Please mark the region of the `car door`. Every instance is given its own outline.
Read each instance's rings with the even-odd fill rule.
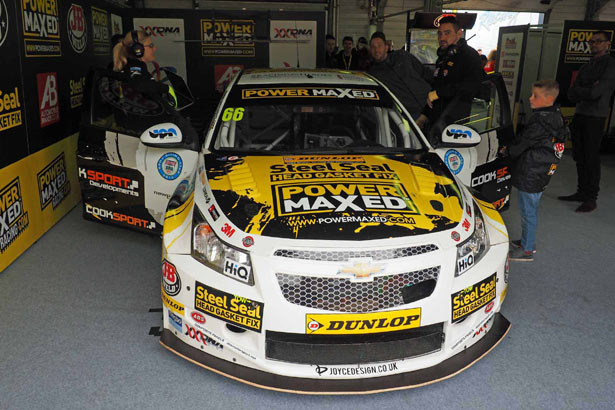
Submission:
[[[510,105],[502,76],[498,73],[488,75],[482,83],[477,97],[473,99],[470,116],[456,123],[473,129],[481,135],[481,141],[477,146],[466,148],[437,148],[436,151],[451,170],[464,184],[474,189],[479,197],[493,204],[499,211],[508,208],[511,186],[510,168],[508,159],[499,155],[499,149],[512,141],[514,134],[511,117]]]
[[[105,70],[93,70],[88,77],[86,108],[80,130],[77,159],[82,196],[84,218],[91,220],[156,234],[161,232],[165,209],[177,189],[181,190],[193,183],[198,155],[198,136],[187,120],[164,98],[148,91],[141,91],[142,85],[121,74]],[[178,86],[175,91],[179,108],[189,105],[191,96],[185,94],[187,89]]]

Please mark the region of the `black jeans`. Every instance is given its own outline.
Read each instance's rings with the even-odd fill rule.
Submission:
[[[601,143],[604,131],[605,118],[585,116],[585,115],[575,114],[571,126],[573,153],[573,157],[576,163],[578,178],[578,184],[577,191],[583,194],[586,200],[596,200],[599,192],[600,173],[600,151]]]

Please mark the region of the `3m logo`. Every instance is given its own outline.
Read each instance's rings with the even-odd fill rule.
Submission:
[[[41,73],[37,74],[39,101],[40,123],[40,127],[45,127],[60,121],[60,111],[58,93],[58,82],[56,72],[50,73]]]
[[[232,228],[229,224],[225,223],[223,227],[221,229],[222,233],[223,233],[228,237],[230,238],[235,233],[235,229]]]
[[[21,193],[19,177],[17,177],[7,185],[0,190],[0,253],[3,253],[27,228],[29,223],[28,214],[24,209],[23,201]]]

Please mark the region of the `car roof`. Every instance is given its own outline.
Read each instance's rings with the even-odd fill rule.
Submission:
[[[252,85],[289,83],[312,84],[357,85],[368,85],[379,86],[378,82],[370,76],[362,72],[328,69],[248,69],[243,72],[236,85]]]

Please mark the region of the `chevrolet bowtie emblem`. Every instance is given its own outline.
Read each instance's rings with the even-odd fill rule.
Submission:
[[[355,262],[353,266],[349,267],[345,267],[341,269],[339,273],[344,274],[352,274],[355,279],[362,279],[369,278],[373,274],[382,272],[383,267],[379,265],[373,265],[368,262]]]

